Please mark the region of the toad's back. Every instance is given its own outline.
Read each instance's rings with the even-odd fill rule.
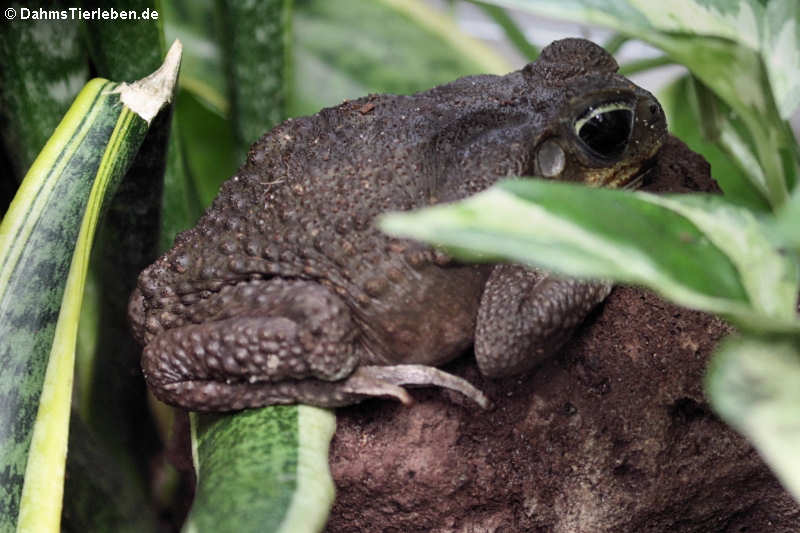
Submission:
[[[218,306],[203,307],[202,301],[225,285],[245,280],[274,277],[318,280],[333,289],[346,300],[373,345],[389,333],[397,344],[427,349],[420,341],[420,327],[436,329],[423,334],[449,338],[462,350],[467,344],[487,269],[452,265],[444,255],[419,244],[389,238],[374,227],[374,218],[381,213],[412,208],[463,197],[483,189],[500,176],[525,172],[524,158],[508,156],[513,147],[491,152],[486,148],[506,143],[509,136],[530,137],[535,128],[519,72],[501,78],[494,76],[474,76],[413,96],[381,95],[348,102],[310,117],[289,120],[270,132],[252,147],[246,165],[223,185],[217,198],[195,227],[179,235],[173,249],[141,274],[139,288],[152,301],[147,333],[153,334],[188,321],[199,323],[219,312]],[[448,317],[447,323],[418,325],[421,310]]]

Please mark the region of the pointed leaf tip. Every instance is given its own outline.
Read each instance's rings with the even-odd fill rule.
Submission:
[[[170,48],[163,63],[156,71],[144,78],[129,84],[123,83],[112,92],[120,93],[120,101],[149,124],[152,120],[165,105],[171,102],[178,75],[182,53],[182,43],[176,39]]]

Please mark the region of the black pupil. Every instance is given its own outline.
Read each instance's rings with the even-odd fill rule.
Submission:
[[[621,155],[625,148],[631,132],[633,115],[632,111],[627,109],[618,109],[597,114],[583,124],[578,133],[580,137],[592,150],[605,157],[613,157]]]

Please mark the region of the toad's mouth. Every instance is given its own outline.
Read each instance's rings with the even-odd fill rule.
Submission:
[[[628,177],[628,179],[614,186],[619,188],[631,190],[640,188],[646,181],[656,165],[656,158],[654,157],[649,159]]]
[[[656,165],[657,157],[656,153],[642,163],[635,165],[613,167],[597,173],[587,183],[591,186],[632,190],[641,187]]]

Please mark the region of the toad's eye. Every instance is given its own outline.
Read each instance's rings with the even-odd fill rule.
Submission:
[[[631,105],[625,102],[612,102],[590,108],[584,115],[575,122],[575,131],[579,137],[592,152],[604,158],[616,158],[622,154],[629,140],[632,131],[634,114]]]

